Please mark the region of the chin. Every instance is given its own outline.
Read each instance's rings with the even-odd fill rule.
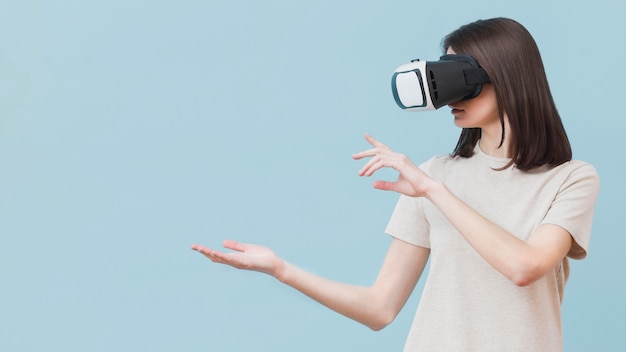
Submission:
[[[470,126],[461,119],[457,118],[455,118],[454,121],[454,123],[457,127],[462,128],[471,128],[474,126]]]

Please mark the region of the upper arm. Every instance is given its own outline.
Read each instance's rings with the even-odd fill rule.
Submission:
[[[567,255],[574,259],[583,259],[586,255],[589,244],[592,226],[595,205],[599,192],[600,182],[598,174],[593,166],[586,164],[577,163],[572,165],[578,166],[569,173],[563,182],[545,217],[542,221],[543,224],[552,224],[560,226],[568,232],[574,240],[570,249]]]
[[[378,298],[378,302],[382,304],[385,311],[391,312],[394,317],[401,309],[408,299],[422,273],[428,259],[430,251],[429,249],[411,244],[398,239],[394,238],[391,243],[380,271],[373,287]]]
[[[528,249],[525,262],[531,270],[525,281],[532,282],[543,276],[556,266],[567,256],[577,259],[585,257],[589,241],[595,204],[599,190],[599,178],[597,172],[591,165],[579,162],[571,162],[571,168],[563,168],[566,175],[562,181],[558,193],[550,205],[550,209],[540,225],[527,241]]]
[[[539,226],[535,232],[530,237],[527,242],[529,251],[526,257],[526,267],[529,269],[526,276],[526,284],[533,282],[543,276],[560,263],[570,250],[573,243],[573,239],[569,232],[560,226],[552,224],[544,224]]]

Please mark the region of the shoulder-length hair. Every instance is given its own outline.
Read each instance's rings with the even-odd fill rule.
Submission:
[[[571,160],[572,156],[571,146],[550,91],[545,71],[538,47],[528,30],[516,21],[506,18],[481,20],[462,26],[445,37],[442,42],[444,53],[451,47],[456,54],[471,55],[488,74],[495,90],[502,130],[502,138],[500,144],[504,143],[504,114],[508,117],[511,131],[510,150],[511,162],[507,167],[514,163],[519,170],[529,170],[545,165],[556,166]],[[481,136],[481,130],[477,128],[463,128],[452,156],[472,157],[475,146]]]

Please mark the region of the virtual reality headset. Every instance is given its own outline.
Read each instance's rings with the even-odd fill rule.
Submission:
[[[474,98],[480,94],[483,84],[490,83],[490,78],[471,56],[448,54],[440,57],[440,61],[426,61],[414,60],[396,69],[392,77],[392,90],[395,101],[401,108],[410,111],[434,110],[451,103]]]

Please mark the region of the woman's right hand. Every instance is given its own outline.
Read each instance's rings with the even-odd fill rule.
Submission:
[[[204,255],[213,262],[217,263],[226,264],[236,268],[261,272],[271,275],[279,279],[285,264],[272,250],[266,247],[252,244],[246,244],[231,240],[227,240],[223,242],[223,247],[234,251],[233,252],[225,253],[206,247],[196,244],[192,245],[192,249]]]

